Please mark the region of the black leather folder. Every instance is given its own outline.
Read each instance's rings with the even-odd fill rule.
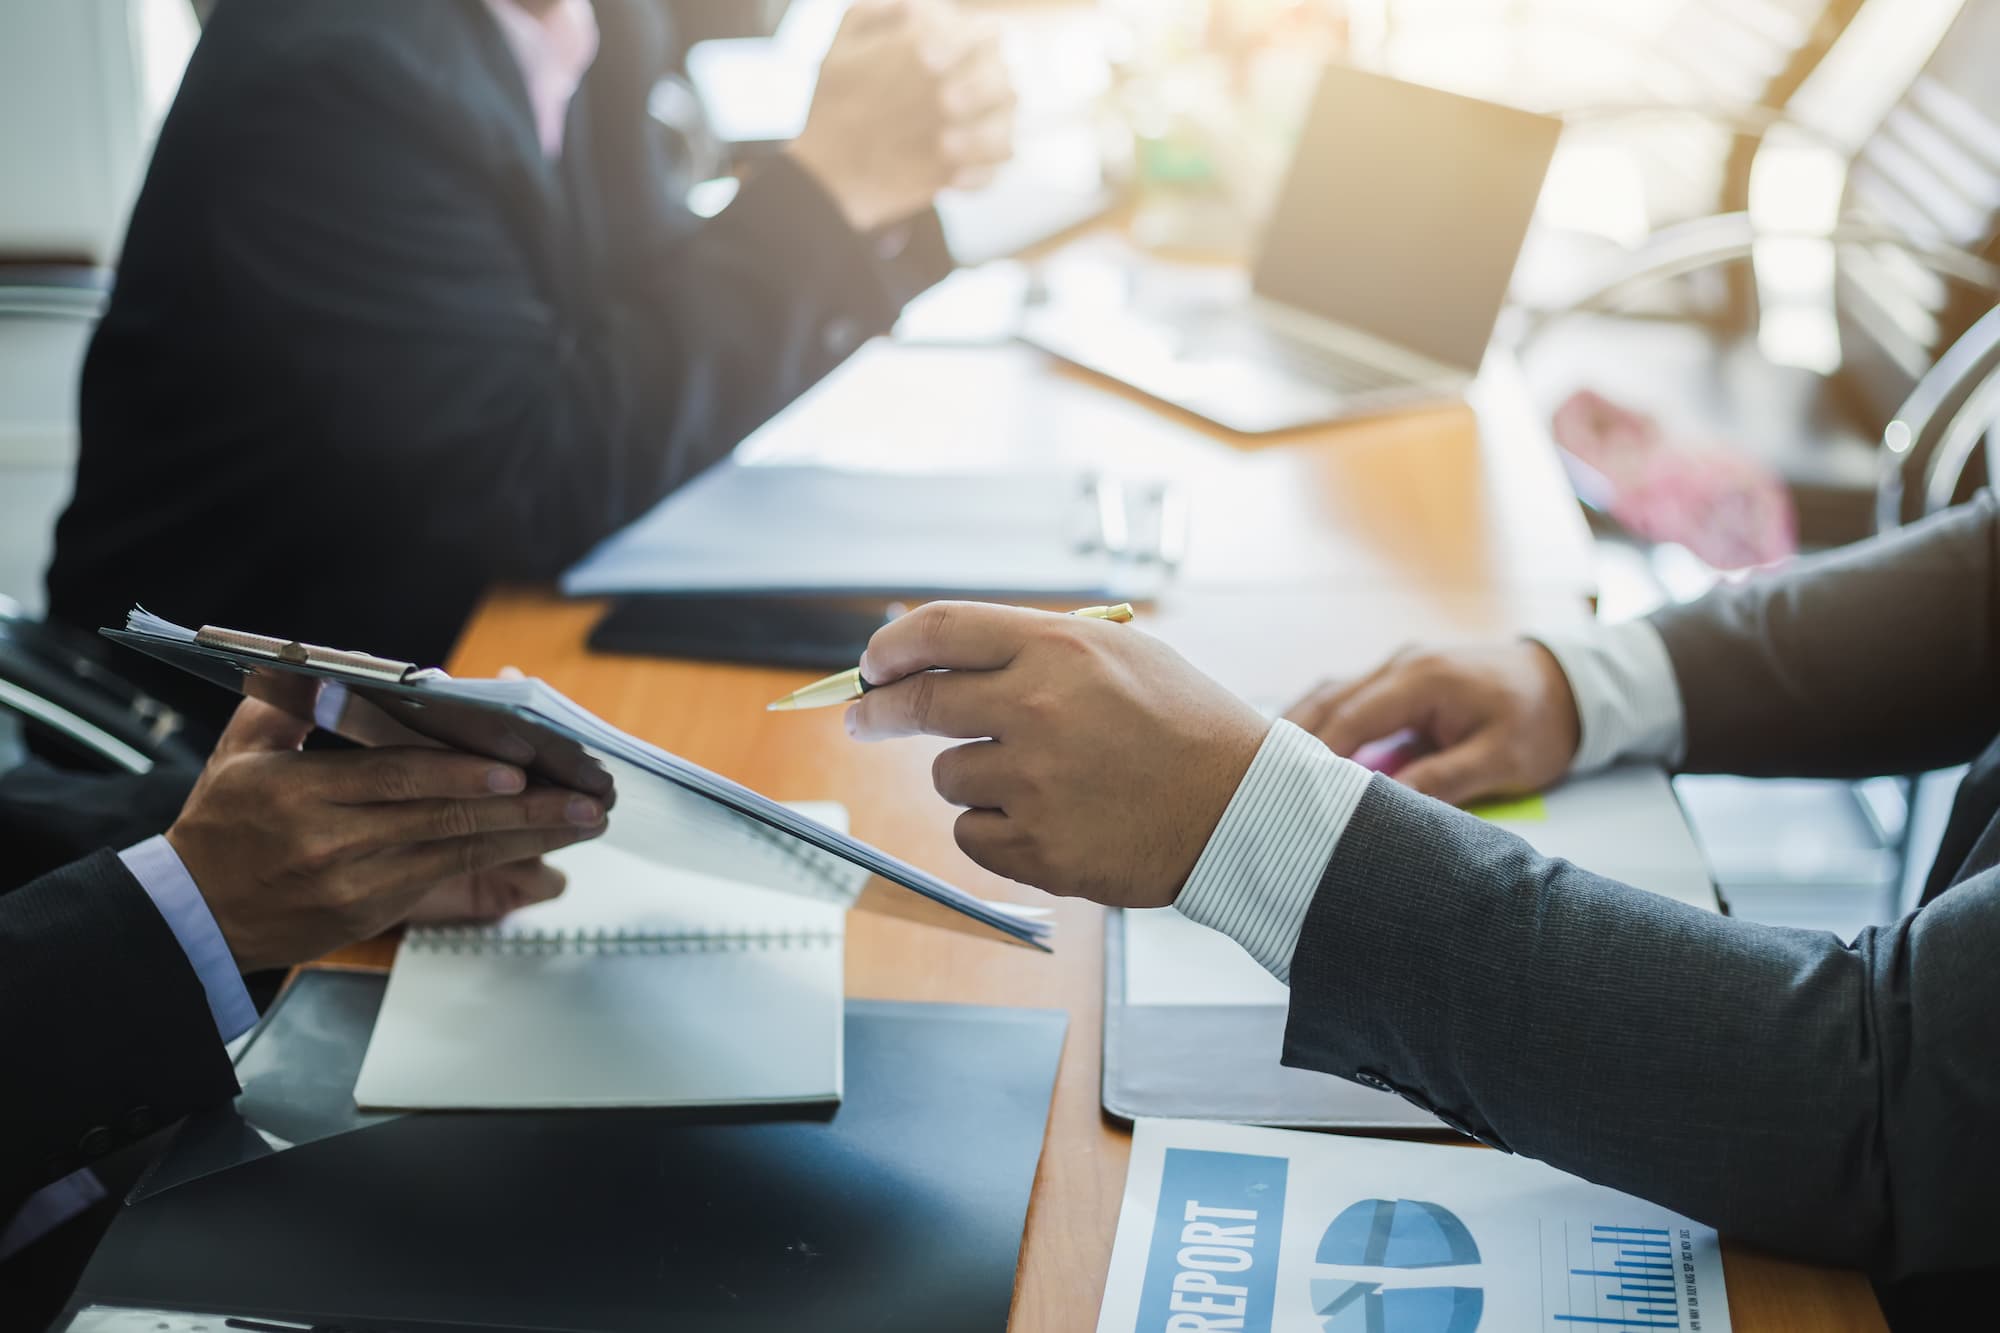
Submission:
[[[587,642],[592,651],[790,668],[830,673],[854,666],[874,633],[895,614],[886,599],[740,594],[643,594],[618,599],[593,629]]]
[[[234,1109],[189,1127],[118,1217],[85,1275],[74,1305],[175,1310],[369,1333],[439,1328],[634,1333],[671,1329],[1001,1333],[1004,1327],[1066,1023],[1063,1012],[850,1001],[846,1030],[847,1098],[829,1117],[709,1124],[685,1112],[610,1111],[354,1116],[347,1096],[380,996],[379,976],[307,973],[286,995],[244,1054],[246,1091]]]

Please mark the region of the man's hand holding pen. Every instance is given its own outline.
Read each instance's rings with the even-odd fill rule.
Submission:
[[[988,604],[935,601],[877,631],[861,663],[861,673],[874,687],[847,711],[848,731],[865,741],[926,733],[970,741],[940,754],[932,771],[939,794],[965,809],[955,825],[957,843],[973,860],[1001,875],[1057,893],[1131,908],[1171,905],[1264,739],[1269,723],[1258,712],[1197,671],[1168,646],[1142,632],[1097,620]]]

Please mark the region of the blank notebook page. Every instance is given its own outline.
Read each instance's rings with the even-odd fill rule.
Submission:
[[[412,929],[401,946],[354,1093],[361,1106],[418,1109],[710,1106],[837,1101],[842,1089],[844,911],[838,905],[655,863],[597,841],[549,857],[570,879],[561,898],[515,912],[496,926]],[[846,822],[839,807],[806,810],[824,822]]]

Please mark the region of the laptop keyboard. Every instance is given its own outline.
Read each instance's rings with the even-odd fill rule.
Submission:
[[[1279,368],[1291,376],[1346,396],[1410,385],[1409,378],[1279,331],[1255,319],[1226,313],[1202,312],[1176,317],[1172,322],[1184,339],[1183,354],[1195,357],[1239,357]]]

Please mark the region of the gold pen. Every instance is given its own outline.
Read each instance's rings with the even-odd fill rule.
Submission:
[[[811,683],[767,705],[767,711],[795,711],[840,705],[857,699],[874,687],[861,678],[859,666]],[[1074,616],[1124,623],[1134,619],[1134,609],[1128,602],[1114,605],[1086,607],[1069,613]]]

